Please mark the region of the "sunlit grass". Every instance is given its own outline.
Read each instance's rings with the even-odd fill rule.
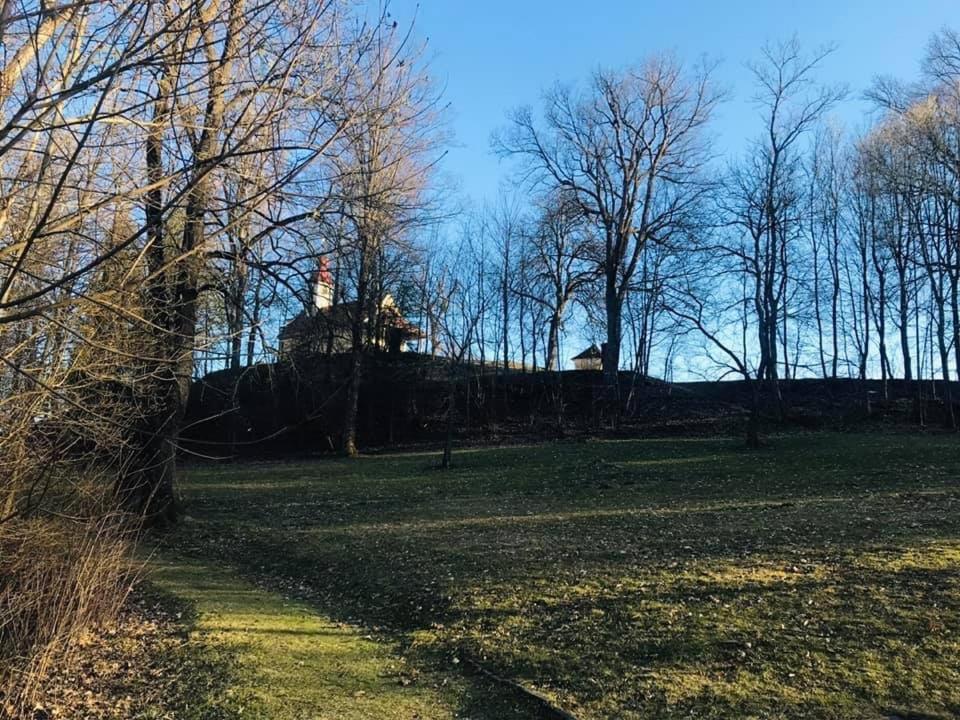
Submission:
[[[322,618],[315,609],[244,582],[227,570],[195,561],[160,559],[154,562],[151,579],[161,588],[192,604],[197,615],[192,630],[196,640],[206,647],[229,651],[239,671],[233,687],[219,702],[220,707],[232,709],[238,716],[268,718],[272,720],[402,718],[453,718],[453,712],[446,701],[428,685],[410,682],[413,671],[384,645],[361,635],[356,628]]]

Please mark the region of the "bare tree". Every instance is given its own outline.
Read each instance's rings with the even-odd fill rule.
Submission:
[[[806,208],[805,217],[810,239],[811,291],[814,309],[814,319],[817,330],[817,347],[820,369],[823,377],[837,378],[839,369],[841,325],[839,314],[842,287],[841,276],[841,257],[845,226],[844,208],[849,169],[842,143],[843,135],[836,127],[822,127],[817,133],[809,152],[809,158],[806,168],[807,186],[805,196]],[[829,333],[829,345],[826,337]]]
[[[529,108],[517,110],[512,117],[512,127],[494,140],[501,155],[520,157],[525,163],[528,178],[538,186],[563,190],[584,216],[596,225],[603,249],[601,269],[604,280],[606,339],[603,361],[608,407],[615,421],[619,411],[619,366],[622,337],[622,309],[646,243],[664,240],[683,219],[688,210],[700,200],[706,185],[697,179],[708,156],[704,143],[704,130],[719,97],[710,84],[710,67],[703,66],[690,73],[670,57],[662,56],[620,71],[597,71],[585,92],[557,86],[546,95],[544,125],[537,125]]]
[[[732,374],[742,377],[749,391],[750,403],[746,434],[747,447],[756,448],[760,446],[760,376],[757,368],[750,362],[751,350],[747,339],[750,320],[749,283],[728,282],[730,258],[716,253],[716,249],[705,246],[696,251],[703,261],[711,262],[714,271],[703,276],[688,275],[674,280],[665,291],[664,304],[668,312],[697,331],[705,341],[707,358],[720,372],[721,380]]]
[[[10,372],[36,389],[46,387],[42,375],[24,375],[19,358],[42,348],[43,326],[62,310],[104,306],[139,327],[143,374],[126,373],[123,381],[137,420],[120,423],[137,429],[130,441],[137,450],[117,488],[129,507],[159,520],[174,515],[174,481],[179,429],[194,369],[199,309],[215,285],[216,263],[229,256],[239,272],[258,262],[257,244],[270,239],[272,230],[313,215],[315,208],[287,204],[281,216],[264,212],[325,158],[335,139],[354,119],[343,100],[358,60],[367,54],[369,38],[352,38],[341,30],[340,2],[313,3],[308,6],[247,4],[243,1],[117,4],[90,0],[49,11],[42,6],[4,19],[4,35],[23,40],[2,78],[5,127],[0,128],[0,159],[5,165],[5,201],[0,217],[0,322],[20,338],[1,352]],[[132,287],[143,296],[118,307],[91,283],[101,267],[123,255],[131,263],[109,291]],[[111,212],[126,221],[105,226]],[[267,169],[252,178],[248,168]],[[62,333],[73,334],[72,320]]]
[[[351,109],[355,119],[344,134],[334,191],[341,196],[342,213],[349,227],[349,238],[340,238],[341,247],[347,250],[355,300],[351,324],[351,364],[340,450],[351,456],[357,454],[356,423],[364,354],[369,346],[372,330],[377,327],[384,297],[384,255],[388,244],[401,242],[412,227],[423,222],[426,205],[426,184],[437,157],[439,99],[425,74],[417,51],[408,47],[409,38],[398,36],[395,27],[378,29],[374,34],[371,53],[358,82],[356,107]]]
[[[796,255],[794,239],[798,236],[800,192],[799,181],[800,159],[798,143],[845,93],[842,89],[814,85],[812,74],[831,50],[821,51],[809,57],[803,54],[797,39],[763,48],[761,62],[751,66],[757,89],[756,102],[762,113],[764,129],[745,162],[731,173],[729,197],[723,202],[733,224],[740,225],[745,234],[741,242],[726,246],[728,253],[740,259],[753,284],[753,302],[759,352],[758,376],[769,381],[779,399],[779,364],[789,376],[788,335],[791,311],[786,301],[795,283],[791,284],[791,261]]]
[[[547,332],[544,367],[550,370],[560,370],[558,353],[560,336],[565,318],[572,302],[582,288],[596,277],[596,263],[597,241],[591,224],[584,218],[577,203],[562,191],[545,196],[538,203],[538,215],[535,226],[527,233],[525,243],[528,249],[525,266],[527,271],[522,276],[523,283],[514,283],[514,292],[543,308],[546,314]]]
[[[435,282],[429,293],[434,297],[430,304],[434,309],[432,323],[437,329],[446,359],[448,378],[447,404],[445,412],[446,428],[441,468],[449,468],[452,462],[454,431],[457,415],[457,383],[460,378],[465,380],[466,387],[464,411],[469,418],[470,404],[470,370],[468,366],[474,348],[482,344],[478,332],[491,297],[486,291],[483,274],[474,272],[475,267],[482,267],[483,263],[476,237],[468,223],[462,229],[459,245],[455,251],[440,259],[441,268],[434,274]]]

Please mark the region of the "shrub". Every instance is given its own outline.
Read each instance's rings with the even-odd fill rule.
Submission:
[[[104,484],[87,481],[81,491],[76,483],[69,483],[74,501],[65,505],[69,513],[46,509],[25,517],[13,517],[0,524],[0,699],[0,714],[18,715],[34,701],[40,683],[52,665],[69,659],[73,643],[86,632],[114,618],[125,600],[133,569],[129,559],[135,536],[130,516],[112,509],[111,490],[96,490]]]

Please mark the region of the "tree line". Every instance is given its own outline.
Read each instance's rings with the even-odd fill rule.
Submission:
[[[335,213],[339,298],[368,297],[369,315],[377,315],[376,299],[389,289],[424,332],[415,348],[476,365],[525,370],[561,370],[567,358],[591,340],[601,346],[611,422],[625,404],[617,374],[627,368],[636,376],[740,377],[779,398],[782,381],[803,377],[881,379],[885,393],[891,379],[943,381],[947,400],[960,369],[956,222],[957,34],[944,29],[932,37],[915,82],[879,78],[863,94],[871,107],[866,129],[853,134],[838,123],[837,112],[858,97],[845,87],[821,83],[817,75],[834,48],[807,51],[795,38],[763,47],[749,66],[756,123],[746,151],[734,157],[718,157],[712,121],[726,97],[711,63],[690,64],[670,55],[654,55],[635,65],[595,71],[586,82],[548,88],[539,112],[527,107],[514,110],[493,139],[493,151],[509,161],[509,189],[482,208],[466,209],[436,194],[438,184],[420,185],[404,206],[390,209],[399,224],[380,235],[375,263],[347,250],[358,244],[348,231],[350,212]],[[309,296],[309,277],[302,273],[277,300],[274,327]],[[420,129],[420,170],[432,168],[442,142],[434,113]],[[206,370],[226,360],[216,343],[236,342],[240,332],[213,321]],[[257,357],[270,359],[273,346],[265,334]],[[249,293],[248,307],[263,307],[256,292]],[[356,349],[366,346],[358,324]]]
[[[595,72],[587,84],[548,89],[541,114],[521,107],[494,139],[494,151],[515,161],[514,192],[462,221],[457,240],[447,244],[447,291],[435,286],[433,293],[456,306],[458,339],[473,362],[525,369],[559,369],[561,329],[572,323],[571,337],[602,341],[604,373],[614,420],[622,401],[617,373],[628,367],[641,376],[672,376],[676,368],[715,379],[735,375],[779,398],[782,381],[805,377],[879,379],[885,395],[890,380],[930,379],[953,413],[950,382],[960,379],[960,316],[958,312],[958,132],[960,117],[960,36],[946,29],[932,37],[917,80],[907,84],[879,77],[865,95],[873,107],[869,128],[855,135],[838,126],[835,113],[851,97],[847,88],[819,83],[817,73],[832,48],[808,52],[794,39],[765,47],[751,66],[758,130],[741,158],[716,158],[710,120],[723,99],[710,65],[687,66],[672,56],[656,56],[637,66]]]

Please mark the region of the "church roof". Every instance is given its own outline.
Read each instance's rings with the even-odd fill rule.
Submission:
[[[286,339],[313,333],[329,332],[331,328],[338,330],[349,329],[357,310],[357,302],[352,301],[339,303],[327,307],[310,311],[302,311],[280,329],[280,339]],[[401,329],[408,338],[421,337],[422,333],[416,325],[404,319],[394,306],[384,306],[381,310],[384,327]]]
[[[572,360],[591,359],[601,359],[601,350],[594,344],[590,344],[592,345],[579,354],[573,357]]]

